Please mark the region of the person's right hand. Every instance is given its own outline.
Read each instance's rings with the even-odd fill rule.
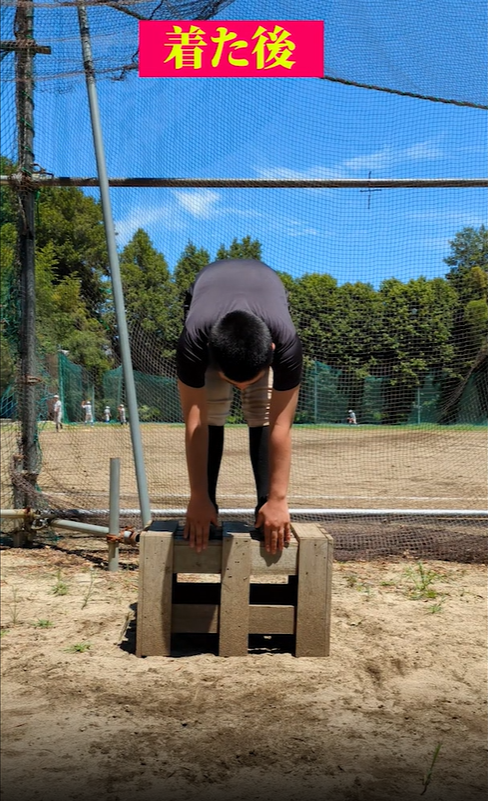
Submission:
[[[209,536],[210,523],[217,525],[218,523],[216,510],[213,504],[207,496],[192,496],[188,505],[184,530],[183,535],[185,539],[189,539],[189,545],[199,553],[207,547]]]

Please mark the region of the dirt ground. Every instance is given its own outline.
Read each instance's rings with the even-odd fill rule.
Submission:
[[[3,801],[161,801],[245,801],[364,801],[402,801],[423,795],[432,801],[473,801],[487,797],[486,567],[437,561],[424,563],[404,559],[334,564],[331,655],[327,658],[294,658],[286,642],[258,638],[247,657],[222,659],[215,655],[215,643],[192,638],[176,641],[173,657],[139,659],[133,654],[137,590],[137,551],[121,548],[121,568],[116,574],[106,571],[106,543],[63,541],[27,549],[2,548],[2,669]]]
[[[342,426],[319,428],[296,426],[292,429],[293,451],[289,499],[291,508],[404,509],[486,509],[486,490],[488,477],[487,438],[485,428],[437,427],[404,428],[371,426]],[[42,457],[38,483],[49,503],[60,509],[108,509],[109,458],[121,458],[121,507],[130,509],[139,506],[129,427],[117,425],[69,425],[57,434],[52,424],[47,424],[40,432],[39,440]],[[181,508],[187,502],[189,488],[184,454],[184,430],[182,426],[142,424],[141,431],[145,465],[151,507],[156,509]],[[255,492],[249,457],[247,427],[229,425],[226,429],[224,454],[218,489],[218,501],[221,508],[255,508]],[[9,455],[15,451],[15,431],[3,428],[2,506],[9,509]]]

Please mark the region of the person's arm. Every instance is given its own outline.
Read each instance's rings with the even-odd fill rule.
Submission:
[[[217,524],[216,510],[208,495],[207,467],[208,445],[207,403],[205,388],[192,388],[178,381],[178,385],[185,426],[185,442],[186,456],[190,488],[190,499],[187,510],[184,537],[189,539],[190,546],[195,548],[198,553],[207,546],[209,533],[210,523]]]
[[[290,521],[287,497],[291,463],[291,429],[293,422],[299,394],[299,386],[293,389],[285,391],[279,391],[273,390],[270,404],[269,437],[269,467],[270,471],[268,501],[261,507],[255,525],[264,527],[265,547],[267,551],[273,554],[282,549],[285,542],[290,541]]]

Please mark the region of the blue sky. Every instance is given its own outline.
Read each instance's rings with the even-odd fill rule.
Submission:
[[[124,82],[98,81],[98,89],[109,176],[288,178],[367,178],[403,178],[482,177],[486,175],[486,112],[392,95],[313,79],[141,79],[133,72]],[[113,189],[111,196],[119,247],[123,247],[138,227],[144,227],[172,269],[188,240],[208,249],[213,259],[220,244],[248,235],[262,241],[264,262],[297,276],[307,272],[328,272],[340,282],[362,280],[378,286],[382,279],[445,275],[449,240],[465,225],[477,226],[486,221],[486,189],[383,190],[369,194],[355,189],[286,190],[258,189]],[[480,101],[484,56],[483,31],[466,17],[464,3],[434,0],[419,18],[402,14],[412,6],[401,0],[378,13],[379,2],[329,3],[312,0],[307,7],[307,18],[325,18],[326,73],[407,90]],[[46,83],[36,92],[35,161],[57,175],[96,175],[84,80],[67,78],[60,93],[52,93]],[[223,19],[296,18],[296,3],[237,0],[218,15]],[[90,9],[95,56],[114,45],[114,37],[98,37],[96,9]],[[453,13],[458,5],[464,22],[453,30],[450,15],[438,16],[439,7]],[[124,36],[136,35],[135,22],[125,18]],[[80,59],[78,42],[73,34],[71,59]]]

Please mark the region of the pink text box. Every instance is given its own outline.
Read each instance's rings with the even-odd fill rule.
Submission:
[[[174,20],[170,21],[139,21],[139,77],[322,77],[324,69],[324,21],[297,20],[275,21],[205,21]]]

